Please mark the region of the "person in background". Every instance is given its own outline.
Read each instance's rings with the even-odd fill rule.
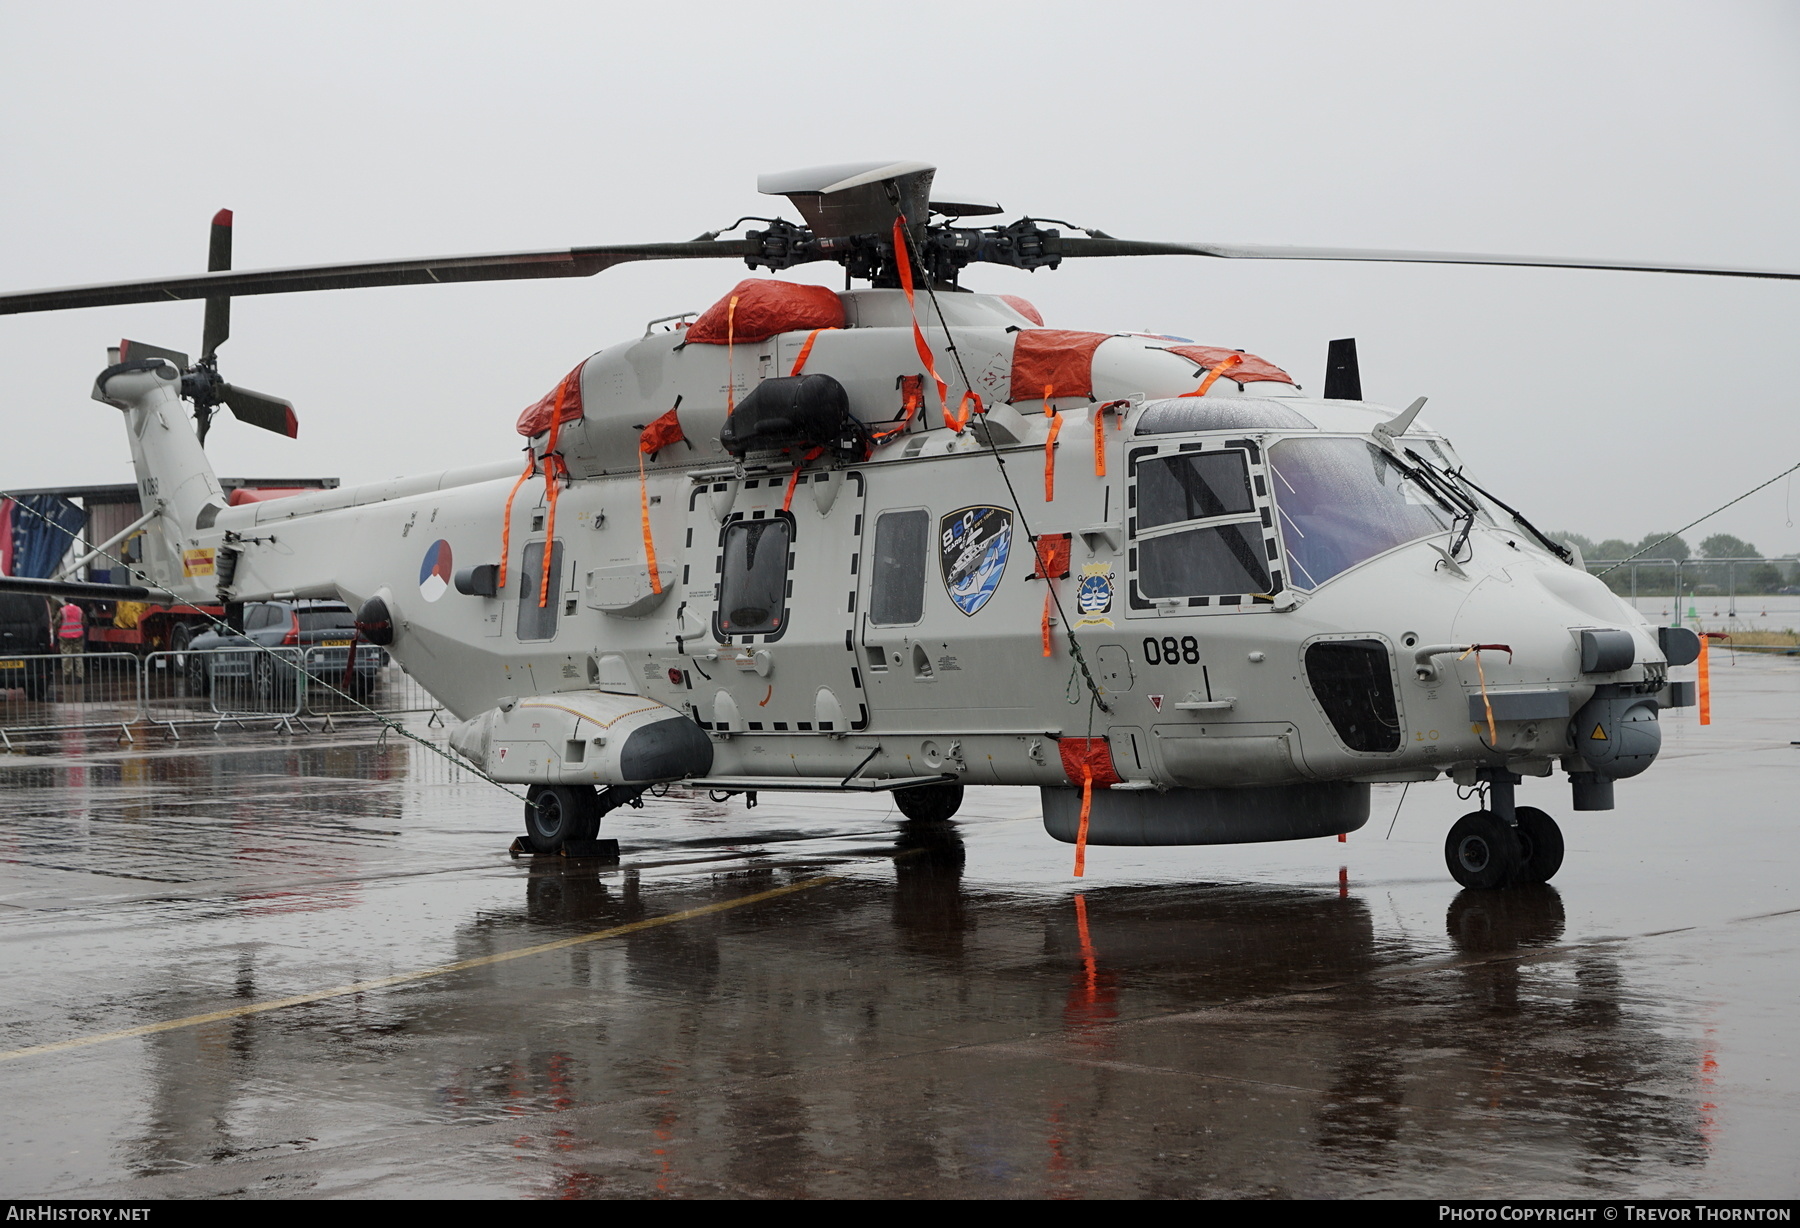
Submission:
[[[71,601],[63,604],[58,612],[57,637],[60,651],[66,659],[62,663],[61,675],[64,682],[85,683],[85,664],[82,655],[85,651],[86,643],[85,613],[82,608]]]

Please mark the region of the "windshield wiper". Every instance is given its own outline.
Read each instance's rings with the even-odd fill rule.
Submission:
[[[1567,547],[1551,539],[1534,525],[1519,512],[1467,477],[1460,467],[1453,471],[1439,471],[1408,448],[1407,453],[1424,468],[1439,477],[1463,483],[1483,496],[1510,515],[1514,522],[1523,528],[1536,540],[1564,563],[1573,564],[1573,554]]]

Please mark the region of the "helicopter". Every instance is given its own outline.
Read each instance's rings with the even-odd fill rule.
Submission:
[[[1577,812],[1613,809],[1615,783],[1648,770],[1661,748],[1659,711],[1695,703],[1695,684],[1669,678],[1702,648],[1691,630],[1653,626],[1517,510],[1469,478],[1452,444],[1420,412],[1364,401],[1353,339],[1332,341],[1319,397],[1261,356],[1162,334],[1049,329],[1028,300],[962,288],[970,264],[1053,270],[1065,259],[1164,255],[1573,267],[1795,280],[1800,273],[1649,262],[1134,241],[1029,215],[1002,225],[996,201],[933,192],[934,166],[872,161],[761,176],[759,191],[791,201],[803,221],[752,217],[684,241],[254,271],[230,270],[228,213],[219,215],[207,274],[0,295],[0,314],[204,297],[203,357],[122,341],[92,391],[122,413],[149,528],[138,570],[145,584],[193,603],[329,597],[355,608],[358,641],[384,647],[459,720],[449,744],[494,782],[527,786],[524,843],[547,854],[593,839],[606,812],[669,785],[752,796],[759,791],[887,792],[908,820],[949,820],[972,785],[1038,786],[1048,835],[1074,845],[1077,876],[1089,845],[1211,844],[1336,837],[1366,824],[1372,784],[1451,778],[1483,799],[1448,829],[1445,865],[1464,888],[1547,882],[1564,859],[1556,820],[1515,798],[1523,781],[1566,773]],[[217,360],[233,295],[595,274],[628,261],[736,258],[771,274],[827,260],[844,266],[846,289],[746,278],[704,312],[650,321],[644,334],[588,356],[518,418],[524,458],[230,507],[201,445],[216,408],[287,436],[298,430],[291,404],[223,382]]]

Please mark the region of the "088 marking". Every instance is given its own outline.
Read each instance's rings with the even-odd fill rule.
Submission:
[[[1170,664],[1199,664],[1200,652],[1196,637],[1189,635],[1178,640],[1172,636],[1165,636],[1159,640],[1154,637],[1145,637],[1142,646],[1143,660],[1147,665]]]

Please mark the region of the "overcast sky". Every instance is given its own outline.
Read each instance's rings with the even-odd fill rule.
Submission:
[[[1800,269],[1800,6],[1791,3],[1315,4],[1085,3],[735,4],[41,4],[0,0],[0,288],[26,289],[203,270],[210,214],[235,210],[237,267],[685,238],[784,203],[755,195],[757,173],[843,160],[917,157],[939,166],[938,183],[1126,237],[1587,255]],[[966,285],[1031,297],[1053,326],[1166,331],[1261,353],[1318,391],[1329,338],[1358,337],[1366,396],[1398,405],[1428,394],[1427,420],[1454,439],[1475,476],[1546,526],[1629,538],[1680,524],[1800,459],[1800,284],[1595,272],[1154,259],[1076,262],[1055,273],[976,269]],[[740,265],[630,265],[587,280],[333,292],[236,300],[226,378],[294,400],[302,433],[293,443],[222,418],[208,446],[224,476],[334,475],[351,482],[515,456],[514,417],[584,355],[641,332],[646,319],[706,306],[744,274]],[[120,336],[197,351],[203,309],[195,302],[0,318],[0,488],[132,479],[118,413],[87,398],[93,377]],[[1709,523],[1777,554],[1800,550],[1784,481]]]

